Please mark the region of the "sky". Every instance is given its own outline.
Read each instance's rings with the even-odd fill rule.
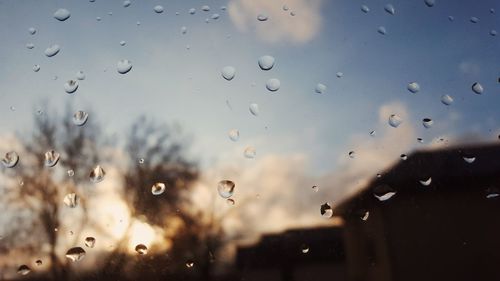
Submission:
[[[146,114],[164,123],[178,122],[192,141],[191,155],[200,160],[203,174],[192,197],[202,209],[209,196],[216,196],[216,182],[227,177],[236,182],[234,215],[224,222],[229,229],[244,229],[250,235],[324,223],[319,213],[319,207],[326,199],[334,203],[363,186],[378,173],[398,161],[401,153],[459,143],[468,139],[490,142],[498,141],[500,113],[496,105],[500,103],[500,35],[491,36],[492,30],[500,31],[500,2],[493,0],[472,1],[436,0],[434,7],[428,7],[423,0],[391,2],[395,10],[393,15],[383,10],[388,1],[328,0],[132,1],[130,7],[123,7],[123,1],[0,1],[0,131],[3,136],[31,132],[33,113],[40,109],[46,114],[63,114],[65,106],[69,101],[75,108],[90,111],[109,135],[121,135],[139,115]],[[62,87],[66,81],[75,78],[78,71],[86,73],[75,94],[67,94]],[[272,70],[262,71],[257,62],[262,55],[272,55],[276,62]],[[133,66],[129,73],[117,73],[117,62],[122,59],[130,60]],[[57,21],[52,15],[59,8],[69,9],[71,16],[65,21]],[[220,75],[225,65],[236,68],[235,77],[229,82]],[[274,93],[266,89],[266,81],[272,78],[280,79],[280,89]],[[400,116],[404,122],[397,128],[390,127],[387,120],[392,113]],[[44,56],[44,50],[54,44],[60,45],[61,51],[53,57]],[[255,159],[246,159],[242,153],[249,145],[256,149]],[[240,139],[234,143],[227,137],[231,129],[239,129]],[[470,87],[478,81],[484,89],[483,94],[475,94]],[[258,103],[260,113],[256,117],[248,111],[251,103]],[[419,83],[420,91],[412,93],[406,88],[411,81]],[[441,95],[452,95],[454,102],[448,106],[441,103]],[[422,126],[422,118],[431,118],[435,124],[428,130]],[[318,82],[327,86],[322,94],[314,92]],[[10,149],[8,140],[1,145],[2,153]],[[164,7],[164,13],[154,13],[156,4]],[[259,13],[268,16],[266,21],[256,20]],[[380,26],[386,27],[386,35],[376,32]],[[253,198],[248,204],[239,207],[238,202]],[[362,4],[370,7],[367,14],[361,10]],[[310,189],[313,185],[321,187],[316,194]],[[30,27],[37,29],[33,36],[27,31]],[[34,43],[34,49],[26,49],[26,43]],[[42,108],[45,99],[52,110]],[[219,200],[220,208],[228,208],[223,200]],[[348,151],[355,151],[355,158],[348,157]],[[202,5],[208,5],[211,11],[202,11]],[[41,65],[38,72],[32,71],[35,64]],[[192,16],[188,12],[192,7],[197,11]],[[476,17],[480,20],[473,24],[470,17]]]

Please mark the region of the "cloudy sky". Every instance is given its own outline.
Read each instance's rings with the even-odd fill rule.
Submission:
[[[228,207],[221,199],[219,209],[234,209],[224,222],[229,229],[244,229],[249,235],[326,223],[319,213],[319,206],[327,200],[334,204],[348,193],[361,187],[372,177],[399,159],[399,155],[415,149],[453,144],[468,135],[486,141],[496,141],[500,132],[499,117],[500,35],[493,36],[500,30],[500,2],[493,0],[474,1],[436,0],[432,8],[421,1],[393,1],[394,14],[384,11],[387,1],[256,0],[206,1],[133,1],[125,8],[122,1],[34,1],[0,1],[0,129],[4,136],[17,132],[26,133],[32,128],[32,114],[40,108],[47,115],[56,113],[44,109],[41,101],[46,100],[61,114],[69,101],[78,109],[92,111],[107,133],[120,135],[138,115],[147,114],[162,122],[179,122],[193,140],[192,155],[201,161],[203,176],[193,193],[194,201],[203,209],[208,199],[216,195],[216,184],[222,178],[236,181],[235,206]],[[67,94],[64,90],[65,81],[76,78],[78,70],[86,74],[75,93]],[[258,57],[272,55],[276,62],[272,70],[264,71],[258,67]],[[132,68],[126,75],[117,73],[117,62],[123,59],[131,60]],[[65,21],[57,21],[53,15],[59,8],[66,8],[72,15]],[[220,75],[224,66],[235,67],[235,77],[229,82]],[[280,90],[273,92],[266,89],[266,81],[272,78],[280,79]],[[404,121],[398,128],[389,127],[388,120],[393,113]],[[255,159],[244,158],[244,149],[249,146],[256,148]],[[46,49],[55,44],[61,47],[54,57],[44,55]],[[239,129],[240,139],[234,143],[227,137],[231,129]],[[428,130],[422,126],[422,118],[431,118],[435,124]],[[410,82],[417,82],[421,90],[412,94],[407,88]],[[256,117],[248,111],[251,103],[259,104],[259,113]],[[481,94],[474,93],[471,88],[476,81],[484,88]],[[453,103],[447,106],[440,101],[443,95],[452,96]],[[314,92],[318,82],[326,86],[322,94]],[[159,4],[165,9],[157,14],[153,8]],[[9,142],[4,142],[2,153],[10,150]],[[267,21],[258,21],[258,15],[266,15]],[[376,32],[381,26],[385,28],[385,35]],[[34,27],[37,33],[30,35],[29,27]],[[314,184],[320,187],[318,192],[311,191]],[[355,158],[348,157],[349,151],[355,151]],[[33,71],[34,64],[41,66],[38,72]],[[363,12],[361,6],[367,5],[369,12]],[[438,142],[441,137],[449,142]]]

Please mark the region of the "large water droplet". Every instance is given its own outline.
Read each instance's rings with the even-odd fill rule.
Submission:
[[[126,74],[127,73],[132,69],[132,65],[131,61],[130,61],[126,59],[122,59],[118,61],[117,65],[117,69],[118,73],[122,74]]]
[[[474,23],[478,23],[479,22],[479,18],[475,17],[471,17],[470,20],[470,22]]]
[[[67,251],[65,256],[68,260],[72,262],[76,262],[81,260],[85,257],[86,253],[84,249],[80,247],[73,247]]]
[[[329,203],[325,203],[320,206],[320,213],[322,217],[327,218],[331,218],[333,215],[333,210]]]
[[[211,19],[216,20],[220,18],[220,15],[218,13],[214,13],[213,15],[212,13]]]
[[[165,184],[161,182],[158,182],[152,185],[154,186],[151,187],[151,191],[153,195],[159,195],[163,193],[166,189],[166,188]]]
[[[453,99],[450,95],[443,95],[441,98],[441,102],[445,105],[450,105],[452,104],[454,100]]]
[[[136,244],[135,251],[140,255],[146,255],[148,251],[148,249],[146,245],[142,244],[138,244],[137,246]]]
[[[361,11],[365,13],[368,13],[370,10],[368,6],[366,5],[362,5],[361,7]]]
[[[429,186],[431,183],[432,182],[432,178],[430,176],[429,178],[421,180],[419,180],[419,183],[423,186]]]
[[[194,8],[190,8],[188,12],[189,14],[194,15],[196,13],[196,9]]]
[[[187,32],[187,27],[186,26],[182,26],[181,29],[181,34],[186,34]]]
[[[58,44],[54,44],[45,49],[44,54],[48,57],[52,57],[56,55],[60,50],[60,46]]]
[[[315,88],[315,93],[322,94],[326,91],[327,87],[327,86],[321,83],[318,83]]]
[[[65,205],[71,208],[73,208],[77,207],[78,203],[78,196],[74,193],[69,193],[64,197],[63,202]]]
[[[393,5],[391,4],[387,4],[384,6],[384,10],[388,13],[392,15],[396,14],[395,13],[395,9]]]
[[[259,114],[259,108],[258,104],[254,103],[251,103],[249,107],[249,109],[250,113],[254,115],[254,116],[258,116]]]
[[[45,153],[45,160],[44,162],[45,166],[49,167],[53,167],[54,166],[58,163],[60,156],[61,155],[57,152],[53,150],[50,150]]]
[[[187,262],[185,263],[187,268],[193,268],[194,266],[194,262],[191,260],[187,260],[189,261],[185,261]]]
[[[39,259],[35,261],[35,263],[37,266],[41,266],[43,264],[42,260]]]
[[[38,72],[40,69],[40,65],[36,64],[33,66],[33,71],[36,72]]]
[[[84,241],[85,246],[89,248],[94,248],[96,240],[94,237],[86,237]]]
[[[235,204],[235,200],[230,198],[229,197],[226,201],[227,204],[231,206],[233,206]]]
[[[229,139],[235,142],[238,141],[239,137],[239,131],[237,129],[233,129],[228,132]]]
[[[87,121],[89,116],[87,112],[80,110],[78,111],[76,111],[73,116],[73,123],[77,126],[83,126]]]
[[[266,82],[266,86],[267,90],[268,90],[272,92],[278,91],[280,88],[280,80],[279,80],[275,78],[271,78]]]
[[[467,163],[469,164],[473,163],[476,159],[476,157],[472,156],[463,156],[463,160]]]
[[[79,70],[76,74],[76,78],[79,80],[83,80],[87,77],[86,76],[84,72],[80,70],[80,72]]]
[[[265,56],[261,56],[258,60],[258,63],[259,67],[263,70],[269,70],[273,67],[275,62],[275,58],[269,55],[263,55]]]
[[[342,78],[344,74],[342,73],[344,72],[337,72],[336,74],[337,78]]]
[[[201,10],[206,12],[210,11],[210,7],[207,5],[204,5],[204,7],[203,5],[201,9],[203,9]]]
[[[389,123],[389,125],[395,128],[397,128],[403,122],[402,118],[395,114],[391,114],[393,115],[390,115],[388,123]]]
[[[27,49],[33,49],[35,47],[33,43],[27,43],[26,46]]]
[[[163,6],[159,5],[156,6],[152,9],[157,13],[162,13],[164,10]]]
[[[373,191],[374,196],[380,201],[386,201],[390,199],[395,195],[396,195],[396,191],[391,188],[390,186],[386,185],[379,185],[375,187]]]
[[[356,154],[355,151],[350,151],[348,154],[351,159],[355,158]]]
[[[412,93],[417,93],[420,89],[420,87],[418,83],[416,82],[412,82],[408,84],[407,89]]]
[[[19,160],[19,157],[17,153],[13,151],[10,151],[5,154],[2,160],[2,164],[7,168],[10,168],[15,167]]]
[[[435,0],[426,0],[424,1],[426,5],[426,6],[431,7],[433,7],[435,4]]]
[[[257,20],[260,21],[266,21],[268,20],[268,16],[264,14],[260,14],[257,16]]]
[[[79,84],[77,80],[71,79],[72,80],[68,80],[64,85],[64,90],[69,94],[71,94],[75,92],[78,88]]]
[[[125,0],[123,3],[123,7],[129,7],[131,5],[131,1],[129,0]]]
[[[219,195],[223,198],[228,198],[232,196],[234,192],[235,184],[233,181],[229,180],[222,180],[218,183],[217,190]]]
[[[450,21],[454,21],[454,17],[450,15],[449,17],[448,15],[448,20]]]
[[[235,75],[236,69],[234,67],[230,66],[224,66],[221,72],[223,78],[229,81],[233,79]]]
[[[60,8],[53,14],[54,18],[60,21],[64,21],[68,19],[71,15],[69,11],[67,9],[61,8]]]
[[[369,211],[365,211],[362,215],[361,218],[363,221],[367,221],[369,217],[370,214]]]
[[[484,90],[483,86],[480,83],[476,82],[474,84],[473,82],[472,88],[473,92],[477,94],[482,94]]]
[[[122,41],[124,40],[120,41],[119,43],[121,46],[125,46],[126,45],[126,41]]]
[[[409,157],[405,154],[401,154],[400,157],[402,160],[407,160],[408,158]]]
[[[432,119],[428,118],[424,118],[422,121],[423,126],[426,128],[431,128],[433,124],[434,123]]]
[[[253,146],[249,146],[245,148],[244,153],[245,158],[252,159],[256,157],[256,150]]]
[[[500,190],[498,188],[492,187],[490,187],[486,189],[486,198],[489,199],[495,198],[500,196]]]
[[[497,35],[497,31],[496,30],[492,30],[488,33],[492,36],[496,36]]]
[[[24,276],[25,275],[29,274],[31,271],[30,267],[27,267],[29,266],[22,264],[24,265],[19,266],[17,272],[19,274]]]
[[[303,244],[301,246],[301,251],[303,254],[307,254],[309,251],[309,247],[307,245]]]
[[[378,26],[377,32],[382,35],[386,35],[387,32],[385,27],[384,26],[380,26],[379,28]]]
[[[98,183],[102,181],[103,180],[105,175],[105,171],[103,169],[100,165],[97,165],[90,173],[89,175],[90,181],[94,183]]]
[[[37,30],[33,27],[30,27],[28,30],[29,34],[34,35],[35,34]]]

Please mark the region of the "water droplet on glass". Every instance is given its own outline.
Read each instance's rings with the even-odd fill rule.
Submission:
[[[495,14],[495,10],[496,9],[492,8],[490,9],[490,13]]]
[[[220,15],[216,13],[214,13],[213,15],[212,13],[211,19],[215,20],[219,19]]]
[[[450,21],[454,21],[454,17],[452,16],[448,16],[448,20]]]
[[[500,196],[500,190],[494,187],[490,187],[486,189],[486,198],[489,199],[495,198]]]
[[[395,9],[393,5],[391,4],[387,4],[384,6],[384,10],[388,13],[392,15],[396,14],[395,13]]]
[[[476,82],[474,84],[473,82],[472,88],[473,92],[477,94],[482,94],[484,90],[483,86],[480,83]]]
[[[492,36],[496,36],[497,35],[497,31],[496,30],[492,30],[488,33]]]
[[[83,126],[87,121],[89,116],[87,112],[80,110],[78,111],[76,111],[73,116],[73,123],[77,126]]]
[[[311,187],[314,192],[318,192],[319,191],[319,187],[315,185],[314,185]]]
[[[69,193],[64,197],[63,202],[65,205],[71,208],[75,208],[78,204],[78,196],[74,193]]]
[[[104,179],[105,173],[105,172],[100,165],[97,165],[90,173],[89,175],[90,181],[94,183],[98,183],[102,181]]]
[[[266,82],[266,86],[267,90],[268,90],[272,92],[278,91],[280,88],[280,80],[279,80],[275,78],[271,78]]]
[[[423,138],[417,138],[417,140],[419,143],[423,143],[423,141],[424,143]]]
[[[470,22],[474,23],[478,23],[479,22],[479,18],[475,17],[471,17],[470,20]]]
[[[257,16],[257,20],[260,21],[267,21],[268,17],[268,16],[264,14],[260,14]]]
[[[435,4],[435,0],[425,0],[425,2],[424,0],[425,4],[429,7],[433,7]]]
[[[229,199],[226,200],[226,203],[231,206],[233,206],[235,203],[234,199],[229,198]]]
[[[148,251],[147,247],[143,244],[138,244],[137,246],[136,244],[135,251],[140,255],[146,255]]]
[[[363,221],[367,221],[369,217],[370,214],[369,211],[365,211],[362,216],[361,218]]]
[[[45,153],[45,160],[44,162],[45,166],[49,167],[53,167],[54,166],[58,163],[60,156],[61,155],[57,152],[53,150],[50,150]]]
[[[303,254],[307,254],[309,251],[309,247],[307,245],[303,244],[301,247],[301,251]]]
[[[217,190],[218,192],[221,197],[226,199],[232,196],[234,192],[235,184],[233,181],[229,180],[222,180],[218,183]]]
[[[391,114],[389,118],[389,125],[395,128],[397,128],[403,122],[402,118],[395,114]]]
[[[73,177],[75,173],[73,169],[69,169],[68,171],[67,169],[67,174],[69,177]]]
[[[87,77],[86,76],[84,72],[80,70],[80,72],[79,70],[76,74],[76,78],[79,80],[83,80]]]
[[[187,32],[187,27],[186,26],[182,26],[181,29],[181,34],[186,34]]]
[[[424,118],[422,121],[423,126],[426,128],[431,128],[433,124],[434,123],[432,119],[428,118]]]
[[[145,161],[144,158],[140,158],[138,162],[140,163],[138,164],[144,164]]]
[[[369,135],[373,137],[374,136],[376,136],[376,132],[377,131],[374,130],[370,131]]]
[[[188,12],[189,14],[194,15],[196,13],[196,9],[194,8],[190,8]]]
[[[189,259],[186,263],[186,267],[189,268],[195,267],[194,266],[194,262],[190,260]]]
[[[2,160],[2,164],[7,168],[10,168],[15,167],[19,160],[19,157],[17,153],[13,151],[10,151],[5,154]]]
[[[245,158],[250,159],[252,159],[256,157],[256,150],[253,146],[249,146],[245,148],[244,153]]]
[[[162,13],[164,10],[163,6],[159,5],[156,6],[152,9],[157,13]]]
[[[27,43],[26,46],[26,48],[31,49],[35,48],[34,47],[34,44],[32,43]]]
[[[239,137],[239,131],[237,129],[233,129],[228,132],[229,139],[235,142],[238,141]]]
[[[443,95],[441,98],[441,102],[445,105],[450,105],[452,104],[454,100],[453,99],[450,95]]]
[[[151,187],[151,191],[153,195],[160,195],[165,192],[166,187],[164,183],[158,182]]]
[[[467,163],[469,164],[473,163],[476,159],[476,157],[472,156],[463,156],[463,160]]]
[[[69,18],[71,14],[70,13],[67,9],[61,8],[60,8],[53,14],[54,18],[60,21],[64,21],[68,19]]]
[[[382,35],[386,35],[386,28],[384,26],[380,26],[377,30],[378,33]]]
[[[120,41],[119,43],[121,46],[125,46],[126,45],[126,41],[122,41],[124,40]]]
[[[28,28],[28,30],[29,34],[34,35],[35,34],[37,30],[33,27],[32,27]]]
[[[374,196],[380,201],[386,201],[390,199],[395,195],[396,195],[396,191],[391,188],[390,186],[386,185],[379,185],[375,187],[373,191]]]
[[[337,78],[342,78],[344,74],[342,73],[344,72],[337,72],[336,74]]]
[[[290,8],[286,5],[283,5],[282,7],[283,11],[288,11],[289,9]]]
[[[407,160],[408,156],[405,154],[401,154],[400,157],[402,160]]]
[[[315,93],[322,94],[326,91],[327,87],[327,86],[321,83],[318,83],[315,88]]]
[[[365,13],[368,13],[370,10],[368,6],[366,5],[362,5],[361,7],[361,11]]]
[[[86,237],[84,241],[85,246],[89,248],[94,248],[96,240],[94,237]]]
[[[294,16],[297,14],[293,11],[291,11],[290,14],[290,16]]]
[[[37,266],[41,266],[43,264],[42,260],[39,259],[35,261],[35,263]]]
[[[84,249],[80,247],[73,247],[66,252],[65,256],[68,260],[72,262],[76,262],[81,260],[85,257],[86,253]]]
[[[429,186],[431,184],[432,180],[432,178],[430,177],[427,179],[419,180],[419,183],[423,186]]]
[[[410,83],[409,83],[407,87],[408,91],[412,92],[410,93],[415,93],[419,92],[420,88],[419,84],[416,82],[412,82]]]
[[[233,79],[235,75],[235,71],[236,71],[234,67],[230,66],[224,66],[221,72],[223,78],[229,81]]]
[[[64,85],[64,89],[66,93],[71,94],[75,92],[78,88],[79,84],[77,80],[71,79],[72,80],[68,80]]]
[[[269,55],[263,55],[265,56],[261,56],[258,60],[258,63],[259,67],[263,70],[269,70],[273,67],[275,62],[275,58]]]
[[[351,159],[355,158],[355,151],[350,151],[348,154]]]
[[[132,69],[132,65],[131,61],[130,61],[126,59],[122,59],[118,61],[117,65],[117,69],[118,73],[122,74],[126,74],[127,73]]]
[[[249,110],[252,115],[257,116],[259,115],[259,108],[258,104],[254,103],[251,103],[249,107]]]
[[[125,0],[123,3],[123,7],[129,7],[131,5],[131,1],[127,0]]]
[[[201,9],[203,9],[201,10],[206,12],[210,11],[210,7],[207,5],[204,5],[204,7],[203,5]]]
[[[22,265],[18,267],[17,273],[24,276],[25,275],[29,274],[31,271],[30,267],[29,267],[26,265]]]
[[[36,64],[33,66],[33,71],[36,72],[38,72],[40,69],[40,65]]]
[[[56,55],[60,50],[60,46],[58,44],[54,44],[45,49],[44,54],[48,57],[52,57]]]
[[[329,203],[325,203],[320,206],[320,213],[322,217],[327,218],[331,218],[333,215],[333,210]]]
[[[100,17],[96,17],[96,21],[101,21],[103,19]]]

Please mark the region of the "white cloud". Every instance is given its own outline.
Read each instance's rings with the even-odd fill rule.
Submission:
[[[232,0],[228,5],[229,16],[238,29],[243,32],[254,31],[258,37],[264,41],[272,43],[288,43],[286,42],[301,43],[308,42],[316,36],[319,31],[321,23],[321,16],[320,12],[321,4],[321,0],[288,0],[285,2],[265,0]],[[257,20],[258,14],[264,14],[268,16],[268,20],[263,22]],[[288,11],[283,11],[283,2],[289,7]],[[289,15],[293,10],[294,16]]]

